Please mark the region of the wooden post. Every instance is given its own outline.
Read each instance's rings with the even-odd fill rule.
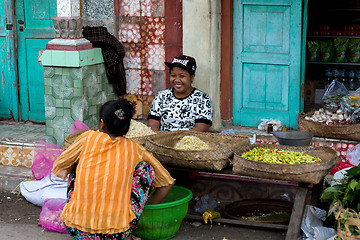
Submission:
[[[298,238],[300,231],[301,224],[304,210],[306,197],[308,192],[307,183],[306,185],[299,182],[299,186],[297,190],[291,216],[289,224],[287,233],[286,238],[285,240],[294,240]]]

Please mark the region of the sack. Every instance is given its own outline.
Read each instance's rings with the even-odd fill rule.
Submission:
[[[335,239],[331,237],[337,236],[336,235],[336,233],[335,229],[331,228],[324,227],[323,224],[326,218],[326,211],[323,210],[314,206],[308,205],[306,205],[304,212],[304,213],[301,226],[301,230],[303,231],[304,235],[302,239],[311,240],[322,240]]]
[[[43,141],[39,141],[41,142],[38,142],[35,148],[35,153],[33,163],[31,167],[33,177],[37,180],[40,180],[46,176],[49,175],[53,166],[54,161],[58,158],[63,151],[62,146],[54,144],[47,143]]]
[[[25,199],[31,203],[38,206],[43,206],[45,200],[52,198],[61,198],[66,199],[67,191],[67,180],[63,180],[55,176],[51,173],[42,179],[37,181],[24,181],[20,183],[20,190]]]
[[[340,105],[341,99],[349,93],[345,86],[340,82],[336,80],[333,80],[327,88],[322,98],[323,103],[325,109],[330,111],[335,112],[339,109]]]
[[[65,224],[64,223],[60,217],[61,214],[66,203],[66,199],[47,199],[44,203],[41,213],[40,212],[39,223],[37,223],[43,227],[41,228],[44,228],[51,231],[55,231],[63,233],[67,233]]]

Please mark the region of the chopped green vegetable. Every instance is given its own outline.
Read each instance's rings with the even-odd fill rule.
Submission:
[[[303,152],[298,152],[286,150],[276,149],[272,149],[260,147],[256,147],[247,152],[242,153],[241,157],[251,160],[270,163],[287,164],[299,164],[319,162],[322,160],[320,158],[311,156],[307,154],[301,153]]]

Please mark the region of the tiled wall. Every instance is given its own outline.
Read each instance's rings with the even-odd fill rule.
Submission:
[[[169,87],[167,82],[168,74],[164,62],[171,61],[174,56],[182,53],[182,7],[181,0],[124,0],[119,2],[119,35],[119,39],[124,45],[126,52],[124,63],[126,70],[128,99],[135,103],[136,107],[135,119],[146,119],[150,106],[154,96],[158,91]]]
[[[112,87],[107,81],[104,63],[76,68],[44,67],[45,100],[46,136],[46,142],[56,144],[63,145],[64,138],[68,135],[70,126],[77,120],[84,122],[90,128],[96,128],[98,121],[98,114],[100,106],[105,102],[114,98]]]

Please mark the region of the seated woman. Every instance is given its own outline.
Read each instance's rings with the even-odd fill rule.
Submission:
[[[205,132],[209,130],[212,124],[213,113],[213,109],[210,97],[205,93],[193,87],[192,84],[195,78],[196,62],[194,58],[186,55],[182,55],[174,58],[171,63],[169,62],[164,62],[169,68],[171,88],[158,92],[153,101],[148,116],[148,126],[154,131],[164,131],[187,130]]]
[[[129,139],[122,137],[128,132],[134,109],[129,101],[124,99],[106,102],[100,109],[100,119],[98,125],[99,131],[90,130],[80,135],[60,156],[54,163],[52,171],[55,175],[64,179],[70,174],[69,178],[67,202],[62,212],[61,217],[73,239],[137,239],[132,234],[142,213],[145,203],[156,204],[161,202],[174,184],[174,180],[160,162],[156,159],[140,145]],[[148,202],[149,195],[153,185],[155,189]]]

